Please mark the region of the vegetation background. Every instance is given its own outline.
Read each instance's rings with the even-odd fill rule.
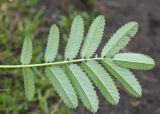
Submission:
[[[160,70],[160,44],[160,17],[159,13],[160,9],[160,1],[158,0],[121,0],[0,0],[0,64],[20,64],[19,58],[24,37],[30,35],[34,36],[34,53],[32,62],[37,63],[43,61],[43,56],[50,26],[55,22],[60,28],[61,34],[61,38],[65,42],[61,42],[61,52],[58,57],[62,59],[61,53],[63,53],[63,48],[66,43],[72,20],[76,14],[81,14],[85,21],[86,27],[87,29],[91,22],[97,15],[101,14],[105,16],[107,21],[103,40],[107,41],[112,34],[122,25],[131,20],[139,21],[140,29],[138,35],[134,38],[128,47],[124,49],[124,51],[141,52],[145,53],[151,56],[156,60],[157,64],[156,68],[154,70],[146,72],[139,72],[135,71],[143,88],[143,96],[139,99],[130,96],[121,89],[121,98],[120,103],[116,106],[112,106],[108,104],[100,94],[101,101],[99,110],[96,114],[160,114],[160,76],[159,78]],[[0,69],[0,114],[73,114],[91,114],[80,105],[76,110],[71,111],[65,107],[63,103],[59,102],[59,98],[57,94],[45,78],[43,73],[34,69],[37,75],[36,84],[37,88],[36,91],[36,95],[32,102],[28,102],[25,98],[23,84],[22,73],[19,69],[12,70],[4,69]]]

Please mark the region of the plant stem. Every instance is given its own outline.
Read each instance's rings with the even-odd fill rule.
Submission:
[[[0,65],[0,69],[3,68],[20,68],[33,67],[41,67],[45,66],[58,65],[62,64],[73,63],[85,61],[96,60],[103,60],[108,58],[90,58],[88,59],[79,59],[66,61],[62,61],[50,63],[45,63],[35,64],[21,65]]]
[[[59,103],[54,104],[56,105],[54,106],[52,111],[51,114],[55,114],[55,113],[58,109],[62,101],[62,99],[61,99],[57,102]]]

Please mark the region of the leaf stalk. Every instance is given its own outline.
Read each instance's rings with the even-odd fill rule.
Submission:
[[[9,68],[7,69],[12,68],[20,68],[35,67],[42,67],[47,66],[58,65],[62,64],[75,63],[84,61],[99,60],[104,60],[108,58],[89,58],[87,59],[77,59],[73,60],[61,61],[49,63],[45,63],[35,64],[19,65],[0,65],[0,69],[4,69],[2,68],[6,69]]]

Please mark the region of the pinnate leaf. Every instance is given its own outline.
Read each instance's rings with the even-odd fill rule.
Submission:
[[[115,55],[113,59],[113,62],[118,65],[122,67],[134,69],[148,70],[153,68],[155,65],[155,63],[153,59],[146,55],[141,54],[137,53],[121,53],[116,55]]]
[[[76,94],[72,86],[65,73],[63,69],[57,66],[52,66],[54,67],[49,67],[45,68],[45,71],[46,75],[50,82],[54,87],[58,93],[61,97],[68,107],[72,108],[76,108],[78,104],[78,102]]]
[[[21,63],[24,64],[30,64],[32,56],[32,36],[28,36],[24,39],[23,46],[21,54]]]
[[[142,95],[142,91],[141,87],[139,83],[135,77],[132,72],[125,68],[120,67],[115,64],[114,64],[112,60],[102,60],[102,63],[110,73],[114,76],[127,91],[131,94],[137,97],[140,97]]]
[[[67,44],[65,51],[65,58],[71,60],[73,60],[76,56],[79,51],[83,38],[84,27],[84,23],[82,17],[80,16],[76,16],[73,21],[70,34]]]
[[[86,38],[84,43],[83,44],[81,52],[81,57],[84,58],[84,57],[89,58],[92,56],[97,49],[99,45],[103,35],[105,23],[105,19],[104,16],[98,16],[92,23],[89,30]]]
[[[106,71],[98,62],[94,61],[89,61],[87,62],[83,62],[82,64],[83,68],[88,75],[93,81],[99,89],[101,92],[110,103],[114,105],[118,104],[120,97],[119,98],[119,93],[114,82],[107,72]]]
[[[70,64],[72,65],[66,65],[66,71],[68,75],[68,76],[72,83],[74,88],[75,88],[76,93],[78,94],[80,99],[86,108],[95,113],[97,111],[98,107],[98,99],[96,93],[92,84],[85,73],[83,71],[80,66],[79,66],[75,64]]]
[[[138,29],[138,23],[136,22],[130,22],[128,23],[123,26],[115,33],[104,47],[101,53],[101,56],[104,57],[104,56],[108,57],[112,57],[117,53],[123,48],[127,45],[131,38],[132,37],[137,33]]]
[[[35,75],[31,68],[23,68],[24,83],[25,90],[25,94],[28,100],[31,101],[34,96],[35,92]]]
[[[59,43],[59,30],[57,26],[56,25],[52,25],[49,33],[48,41],[46,50],[45,55],[45,61],[48,62],[53,62],[55,59],[57,54]]]

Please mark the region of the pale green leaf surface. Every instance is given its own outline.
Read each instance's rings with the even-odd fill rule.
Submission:
[[[22,64],[30,64],[32,56],[32,36],[28,36],[24,39],[23,46],[21,54],[21,60],[20,60]]]
[[[78,106],[78,102],[76,94],[73,87],[72,86],[65,73],[63,69],[57,66],[52,66],[54,67],[47,67],[45,70],[46,75],[49,80],[56,90],[61,97],[68,107],[72,108],[76,108]]]
[[[98,16],[92,23],[89,30],[86,38],[83,44],[81,52],[81,57],[84,58],[84,57],[89,58],[92,56],[97,49],[101,41],[103,35],[105,23],[105,19],[104,16]]]
[[[140,85],[136,78],[131,71],[125,68],[120,67],[115,64],[114,64],[112,60],[102,60],[102,63],[110,73],[114,76],[127,91],[131,94],[137,97],[140,97],[142,94],[142,90]]]
[[[104,47],[101,53],[101,56],[104,57],[104,56],[108,57],[112,57],[117,53],[123,48],[127,45],[131,38],[132,37],[137,33],[138,29],[138,23],[136,22],[130,22],[128,23],[123,26],[115,33]]]
[[[25,93],[26,97],[30,102],[34,96],[35,92],[35,75],[31,68],[23,68],[24,83]]]
[[[155,65],[155,63],[153,59],[146,55],[141,54],[137,53],[122,53],[115,55],[113,59],[113,62],[118,65],[126,68],[137,69],[143,70],[147,70],[152,69]]]
[[[96,112],[97,112],[99,101],[98,103],[98,99],[96,93],[92,84],[87,76],[83,71],[80,66],[79,66],[75,64],[70,64],[72,65],[66,65],[66,71],[68,75],[68,76],[72,83],[74,88],[75,88],[75,90],[79,96],[80,99],[86,108],[95,113]]]
[[[59,30],[57,26],[56,25],[52,25],[49,33],[48,41],[46,50],[45,55],[45,61],[48,62],[53,62],[55,59],[57,55],[58,48],[59,44]]]
[[[95,84],[99,89],[104,96],[110,103],[114,105],[118,104],[120,97],[119,98],[119,93],[113,80],[112,79],[103,67],[98,62],[94,61],[90,61],[86,62],[83,62],[82,65],[83,68],[88,75],[93,81]]]
[[[84,27],[84,23],[82,17],[80,16],[76,16],[73,21],[70,34],[67,44],[65,51],[65,58],[71,60],[73,60],[76,56],[79,51],[83,38]]]

